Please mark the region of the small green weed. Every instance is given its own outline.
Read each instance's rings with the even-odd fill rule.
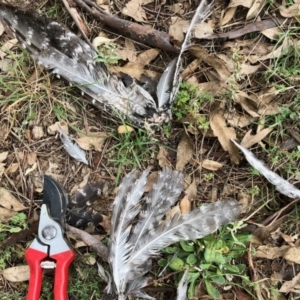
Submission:
[[[183,122],[188,123],[190,127],[195,127],[198,129],[209,129],[209,122],[205,114],[201,114],[201,109],[204,103],[213,102],[213,98],[209,93],[205,93],[201,94],[195,85],[192,85],[185,82],[180,84],[180,89],[177,94],[174,107],[173,109],[173,113],[176,119]]]
[[[18,213],[18,214],[12,217],[11,218],[9,222],[5,224],[4,223],[0,223],[0,241],[4,240],[6,237],[7,233],[13,233],[18,232],[24,229],[27,229],[28,226],[26,221],[27,219],[26,215],[23,213]]]
[[[106,43],[104,44],[103,44],[98,52],[97,56],[94,58],[96,62],[102,62],[106,65],[112,65],[117,64],[120,59],[122,59],[122,58],[118,53],[116,50],[116,45],[112,43]]]
[[[196,284],[203,280],[208,294],[216,299],[221,296],[216,286],[233,284],[233,282],[227,278],[237,278],[245,285],[251,286],[250,280],[244,273],[246,265],[242,264],[234,264],[233,259],[241,258],[245,253],[247,249],[246,244],[251,240],[251,235],[247,233],[235,233],[245,225],[241,222],[237,222],[221,227],[216,234],[211,234],[200,240],[190,241],[183,241],[167,248],[162,251],[165,253],[165,258],[159,260],[158,263],[160,266],[165,267],[177,272],[189,268],[189,273],[187,277],[187,282],[189,282],[188,297],[192,298],[194,295]],[[175,275],[178,282],[182,273]]]

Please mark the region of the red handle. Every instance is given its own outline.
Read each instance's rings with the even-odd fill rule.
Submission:
[[[71,250],[53,255],[50,257],[56,260],[56,266],[54,282],[54,300],[68,300],[68,283],[69,267],[71,263],[72,263],[76,256],[74,251]]]
[[[32,248],[28,248],[25,253],[25,257],[28,263],[30,270],[30,276],[28,292],[27,296],[27,300],[39,300],[41,291],[42,283],[42,278],[43,274],[42,269],[40,264],[42,260],[43,260],[47,257],[47,253],[36,250]]]

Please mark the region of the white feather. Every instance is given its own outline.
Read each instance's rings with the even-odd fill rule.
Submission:
[[[276,190],[285,195],[291,198],[296,198],[300,197],[300,190],[298,189],[287,181],[279,176],[279,175],[272,171],[264,165],[264,163],[255,157],[255,156],[252,152],[240,145],[235,141],[232,138],[231,140],[243,153],[245,157],[251,166],[256,169],[271,183],[275,186]]]
[[[187,31],[178,57],[174,74],[173,82],[172,86],[173,88],[170,95],[170,102],[172,103],[175,99],[177,93],[179,89],[182,79],[179,73],[180,73],[182,64],[182,56],[183,54],[191,44],[191,36],[195,25],[204,22],[208,15],[211,9],[214,4],[214,2],[213,2],[209,4],[208,5],[207,0],[202,0],[195,13],[192,19],[189,27]]]
[[[143,197],[145,183],[149,172],[148,170],[143,173],[140,179],[136,180],[138,173],[134,172],[126,176],[120,187],[114,206],[112,221],[112,229],[110,251],[110,264],[113,276],[115,286],[119,299],[123,299],[128,294],[140,294],[142,289],[147,283],[147,278],[143,277],[151,268],[151,257],[158,254],[161,249],[171,244],[182,240],[197,239],[202,237],[214,231],[220,226],[236,219],[240,213],[240,209],[236,201],[231,200],[223,201],[211,204],[204,204],[199,208],[189,213],[182,215],[177,214],[170,220],[164,222],[163,218],[168,209],[176,202],[183,188],[183,175],[178,172],[166,168],[158,174],[158,178],[151,191]],[[130,188],[126,188],[127,184],[131,182],[135,182]],[[115,217],[115,213],[121,217]],[[129,193],[128,196],[123,193]]]
[[[171,61],[166,69],[163,73],[158,83],[157,88],[157,92],[156,92],[158,100],[158,107],[160,108],[168,102],[170,98],[170,94],[173,86],[173,81],[177,62],[178,58],[176,58]]]
[[[125,292],[127,280],[126,281],[127,273],[127,261],[132,248],[132,246],[128,241],[131,230],[132,223],[131,223],[139,212],[139,208],[138,204],[144,192],[144,189],[147,182],[147,177],[150,171],[150,168],[142,173],[142,175],[137,179],[139,172],[136,171],[127,176],[126,181],[131,181],[130,190],[121,183],[121,188],[114,203],[114,207],[113,214],[119,215],[119,217],[113,216],[113,219],[116,224],[112,224],[113,230],[110,246],[110,259],[111,267],[113,271],[112,274],[118,295],[122,295]],[[119,199],[124,199],[122,204]],[[128,191],[124,195],[124,189]]]
[[[178,285],[177,292],[177,300],[186,300],[187,298],[187,291],[188,283],[185,281],[187,277],[189,270],[190,269],[186,269]]]
[[[59,129],[60,137],[65,149],[69,155],[80,162],[84,163],[84,164],[88,165],[88,162],[86,158],[86,154],[85,151],[78,146],[77,143],[71,141],[64,129],[60,127]]]

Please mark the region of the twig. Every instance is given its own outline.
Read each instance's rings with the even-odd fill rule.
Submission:
[[[99,240],[95,238],[95,237],[84,231],[66,224],[66,229],[71,232],[78,236],[81,240],[94,250],[102,259],[107,261],[108,257],[108,248]]]

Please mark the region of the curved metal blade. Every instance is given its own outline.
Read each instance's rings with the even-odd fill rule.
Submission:
[[[68,203],[68,196],[62,187],[52,178],[50,176],[44,175],[43,201],[43,204],[46,204],[49,210],[49,213],[52,219],[59,223],[59,224],[63,226],[63,223],[66,210],[66,207]]]

